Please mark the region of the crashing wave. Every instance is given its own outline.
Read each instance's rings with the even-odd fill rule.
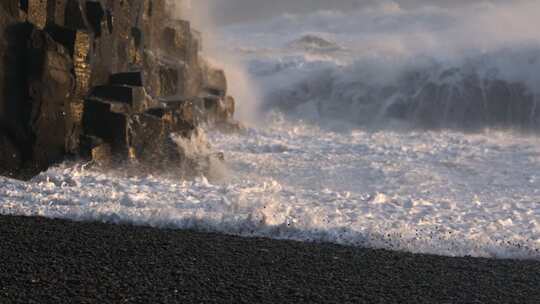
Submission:
[[[267,108],[278,108],[287,112],[302,115],[306,108],[315,109],[317,118],[330,118],[343,119],[361,124],[377,124],[392,119],[404,120],[424,127],[472,129],[487,127],[513,127],[523,129],[540,129],[540,112],[534,72],[525,78],[511,77],[497,64],[493,63],[489,57],[482,56],[456,64],[441,63],[431,59],[399,64],[381,61],[360,61],[352,65],[330,64],[326,62],[286,64],[280,61],[280,66],[286,66],[286,69],[274,69],[275,74],[268,76],[268,69],[264,77],[276,78],[285,77],[290,81],[283,81],[267,91],[265,102]],[[522,64],[513,59],[515,54],[509,54],[507,59],[514,62],[516,68],[525,74]],[[296,72],[301,75],[295,78],[290,76]],[[535,65],[531,64],[528,69],[534,71]]]
[[[452,127],[461,128],[506,127],[538,130],[540,123],[537,101],[540,90],[540,37],[535,29],[538,22],[535,13],[540,7],[539,1],[526,1],[515,3],[474,3],[452,6],[441,5],[401,6],[391,1],[354,10],[325,10],[302,14],[285,14],[268,20],[231,26],[223,31],[229,41],[224,46],[249,47],[251,52],[245,56],[254,82],[265,98],[263,109],[279,109],[300,114],[302,118],[335,118],[361,124],[384,123],[396,119],[427,127]],[[510,26],[505,28],[493,27],[502,20]],[[342,50],[328,52],[338,47]]]

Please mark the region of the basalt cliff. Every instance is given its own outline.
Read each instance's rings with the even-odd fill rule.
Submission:
[[[223,71],[210,66],[200,55],[202,44],[201,34],[192,28],[188,21],[174,19],[170,14],[166,0],[1,0],[0,8],[0,174],[17,178],[28,178],[56,163],[71,158],[91,159],[104,162],[128,161],[155,168],[185,165],[187,155],[173,143],[172,134],[188,139],[196,135],[199,125],[204,124],[234,127],[234,99],[227,95],[227,81]]]

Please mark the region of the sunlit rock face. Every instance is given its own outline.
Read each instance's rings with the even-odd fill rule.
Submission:
[[[234,111],[234,99],[227,95],[227,83],[225,73],[208,65],[199,54],[202,46],[201,35],[193,29],[188,21],[175,19],[169,15],[166,0],[87,1],[83,0],[4,0],[0,5],[0,54],[2,62],[0,72],[0,174],[22,178],[29,177],[68,157],[83,157],[141,162],[150,166],[168,163],[172,161],[181,163],[186,156],[172,145],[171,134],[190,137],[199,124],[231,124]]]

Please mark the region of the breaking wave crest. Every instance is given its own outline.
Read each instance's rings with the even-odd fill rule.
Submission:
[[[481,55],[458,64],[442,63],[430,58],[417,58],[413,61],[402,63],[380,58],[360,61],[350,65],[344,65],[331,61],[301,57],[281,58],[278,63],[258,62],[252,64],[267,65],[271,63],[271,67],[255,67],[251,70],[260,77],[279,79],[284,76],[288,79],[265,95],[265,108],[277,108],[306,117],[318,119],[324,118],[341,119],[364,125],[369,125],[385,123],[392,119],[397,119],[432,128],[452,128],[475,129],[487,127],[507,127],[523,129],[540,129],[540,121],[539,96],[534,85],[526,77],[520,78],[505,74],[504,65],[522,69],[522,73],[527,76],[527,70],[540,71],[540,49],[532,51],[524,50],[517,52],[503,51],[488,55]],[[289,79],[296,73],[297,79]],[[505,59],[509,62],[499,62]]]
[[[394,2],[384,1],[377,5],[353,12],[324,11],[303,15],[284,15],[262,23],[232,26],[223,32],[228,38],[227,45],[233,45],[248,58],[246,62],[252,75],[258,82],[264,101],[261,109],[279,109],[288,113],[299,114],[304,118],[345,120],[363,125],[384,124],[395,119],[423,127],[475,129],[487,127],[496,127],[538,130],[540,126],[540,112],[537,105],[540,92],[540,36],[531,27],[540,26],[531,11],[538,11],[540,4],[535,1],[521,1],[511,4],[475,3],[449,8],[426,6],[413,9],[404,9]]]

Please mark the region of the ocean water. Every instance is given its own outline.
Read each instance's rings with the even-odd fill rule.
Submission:
[[[352,12],[318,11],[297,15],[285,14],[266,20],[222,27],[214,33],[220,42],[214,48],[235,56],[214,59],[229,68],[231,92],[238,97],[238,118],[246,123],[246,131],[230,135],[208,130],[206,137],[215,150],[225,152],[227,162],[211,164],[210,174],[186,181],[173,174],[135,174],[127,169],[102,170],[79,163],[63,163],[25,183],[0,177],[0,213],[30,215],[214,231],[240,235],[327,242],[443,255],[540,259],[540,114],[536,107],[537,95],[540,91],[540,37],[529,27],[537,21],[533,13],[540,6],[531,0],[512,5],[482,3],[465,7],[443,8],[424,6],[406,10],[393,1]]]

